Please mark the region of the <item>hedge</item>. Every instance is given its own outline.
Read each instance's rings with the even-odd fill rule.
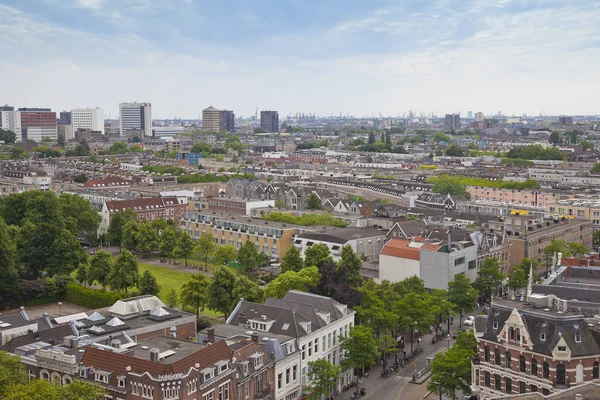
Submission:
[[[101,308],[110,306],[120,299],[125,297],[117,293],[91,289],[87,287],[74,283],[68,283],[66,290],[66,300],[81,306],[91,308]]]

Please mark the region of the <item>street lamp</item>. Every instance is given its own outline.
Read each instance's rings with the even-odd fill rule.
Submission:
[[[59,312],[59,318],[61,315],[61,308],[63,304],[62,302],[58,302]]]

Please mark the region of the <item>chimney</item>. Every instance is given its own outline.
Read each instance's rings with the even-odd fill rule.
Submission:
[[[208,328],[207,329],[207,341],[213,343],[215,342],[215,334],[214,327],[210,327]]]
[[[575,400],[583,400],[583,396],[581,394],[577,393],[576,395],[575,393]]]
[[[112,348],[119,349],[121,348],[121,341],[118,339],[113,339],[110,344]]]
[[[151,348],[149,351],[150,355],[150,361],[155,362],[159,362],[159,349],[155,348]]]
[[[173,338],[177,338],[177,328],[175,326],[171,326],[170,331],[171,335]]]
[[[251,340],[256,343],[258,343],[258,340],[259,336],[257,332],[253,332],[251,336]]]

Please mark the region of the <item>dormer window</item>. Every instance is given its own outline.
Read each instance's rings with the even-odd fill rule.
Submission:
[[[581,336],[578,334],[576,334],[575,337],[575,342],[577,343],[581,343]]]
[[[251,360],[253,366],[255,369],[259,369],[263,365],[263,361],[262,354],[256,353],[251,356],[250,357],[250,362]]]
[[[216,373],[219,374],[225,372],[228,368],[228,363],[226,360],[222,360],[215,363],[216,371]]]
[[[496,330],[498,329],[498,322],[493,322],[493,329]]]
[[[304,329],[306,333],[310,333],[311,331],[311,322],[302,322],[301,325],[303,329]]]
[[[126,378],[124,376],[120,376],[119,378],[118,376],[118,387],[121,388],[125,388]]]
[[[214,376],[214,368],[206,368],[199,372],[200,373],[202,377],[202,381],[205,382],[213,378]]]
[[[545,341],[546,339],[546,333],[541,333],[540,335],[540,339],[541,341]]]
[[[244,375],[247,375],[248,373],[248,362],[241,362],[240,365],[241,370]]]
[[[567,350],[566,346],[558,346],[557,349],[560,352],[566,352]]]

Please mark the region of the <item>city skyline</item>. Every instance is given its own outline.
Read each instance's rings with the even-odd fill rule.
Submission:
[[[470,110],[492,115],[501,110],[506,115],[600,114],[600,80],[595,73],[600,63],[600,48],[595,24],[600,16],[600,3],[592,1],[482,1],[463,3],[451,0],[406,4],[388,1],[363,2],[334,0],[325,4],[297,1],[223,4],[188,0],[166,2],[130,0],[80,0],[69,3],[53,0],[24,2],[1,0],[0,5],[0,30],[3,35],[2,52],[19,56],[4,57],[0,64],[5,76],[0,102],[19,107],[50,107],[56,111],[87,107],[101,107],[112,120],[118,118],[119,102],[144,101],[153,103],[153,118],[197,118],[208,105],[231,110],[244,118],[262,110],[278,110],[281,117],[298,112],[323,115],[396,116],[413,109],[443,114]]]

